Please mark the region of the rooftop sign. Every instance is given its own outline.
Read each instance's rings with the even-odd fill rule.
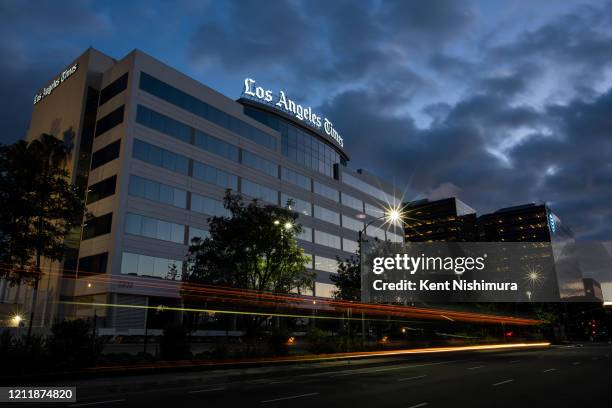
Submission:
[[[322,131],[333,139],[343,148],[343,139],[334,127],[332,122],[328,118],[323,118],[315,113],[311,107],[305,107],[288,98],[282,89],[277,96],[273,94],[271,90],[267,90],[260,86],[255,86],[256,80],[247,77],[244,81],[244,87],[243,94],[251,98],[260,100],[267,104],[272,105],[286,113],[291,115],[304,122],[309,126]]]
[[[42,92],[36,94],[34,98],[33,104],[36,104],[46,97],[50,95],[53,91],[57,87],[66,80],[77,71],[78,66],[79,65],[75,63],[74,65],[68,68],[61,73],[59,77],[53,80],[47,87],[43,88]]]

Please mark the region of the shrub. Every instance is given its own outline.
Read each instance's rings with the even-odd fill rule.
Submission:
[[[163,334],[160,340],[160,356],[162,360],[172,360],[189,359],[193,357],[191,352],[186,329],[181,325],[174,325],[166,327],[163,331]]]

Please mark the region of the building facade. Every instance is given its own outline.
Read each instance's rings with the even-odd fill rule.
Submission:
[[[239,192],[247,199],[256,198],[265,203],[284,206],[291,198],[303,229],[298,241],[312,260],[309,266],[317,273],[312,295],[330,297],[333,289],[328,276],[337,271],[336,256],[346,258],[357,252],[358,234],[366,222],[382,216],[384,204],[395,201],[393,188],[367,172],[346,167],[349,159],[338,131],[326,123],[317,128],[311,108],[307,110],[311,122],[306,124],[303,108],[273,105],[246,92],[236,102],[136,49],[118,61],[94,49],[88,49],[36,97],[28,138],[33,139],[44,133],[51,133],[73,146],[70,168],[74,183],[87,185],[87,211],[94,216],[85,222],[79,239],[74,240],[73,251],[59,270],[74,279],[57,279],[57,292],[63,299],[104,304],[150,305],[153,299],[179,299],[179,285],[156,285],[161,280],[167,282],[173,270],[182,271],[190,238],[207,235],[207,218],[227,214],[221,202],[227,189]],[[106,319],[109,328],[143,330],[144,309],[126,310],[114,309]],[[368,227],[368,235],[395,241],[403,241],[403,233],[381,228],[382,222]],[[91,308],[55,310],[49,314],[84,315],[93,313]],[[94,280],[97,275],[112,278]],[[366,214],[366,219],[358,219],[358,214]]]

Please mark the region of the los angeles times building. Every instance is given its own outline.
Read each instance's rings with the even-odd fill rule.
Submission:
[[[70,240],[71,251],[62,264],[46,262],[44,276],[40,284],[34,327],[48,327],[56,318],[104,316],[102,328],[109,334],[142,334],[147,306],[154,306],[161,301],[180,302],[180,281],[168,281],[170,270],[183,270],[191,237],[206,237],[208,217],[227,214],[221,201],[228,188],[241,193],[246,200],[258,198],[261,202],[284,206],[291,198],[303,229],[297,242],[311,258],[309,265],[316,273],[316,281],[309,296],[330,297],[333,289],[329,276],[337,271],[336,256],[347,259],[358,250],[358,233],[368,222],[367,236],[399,242],[403,240],[402,228],[387,228],[374,219],[382,217],[385,204],[399,201],[399,194],[392,186],[364,170],[350,170],[344,144],[350,145],[350,136],[333,127],[333,121],[291,99],[290,92],[274,91],[249,78],[236,85],[244,91],[238,100],[231,99],[148,55],[136,49],[118,61],[90,47],[47,83],[34,98],[33,114],[27,135],[29,141],[47,132],[61,139],[72,149],[68,166],[73,183],[87,186],[87,210],[93,217]],[[0,282],[0,303],[15,305],[25,312],[31,307],[32,289],[25,285],[13,286]],[[100,308],[69,306],[66,302],[138,306],[134,308]]]

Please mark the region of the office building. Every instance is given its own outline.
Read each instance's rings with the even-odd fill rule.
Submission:
[[[312,258],[310,266],[317,274],[312,294],[329,298],[333,288],[328,276],[336,271],[336,256],[349,257],[358,250],[358,231],[368,222],[383,215],[383,204],[395,201],[393,188],[366,171],[349,169],[345,143],[350,148],[350,135],[342,135],[329,119],[295,102],[289,93],[268,91],[250,78],[237,85],[237,89],[244,86],[242,97],[235,101],[136,49],[118,61],[90,47],[35,96],[32,119],[27,138],[32,139],[49,132],[72,146],[70,169],[73,181],[87,186],[87,210],[94,216],[83,225],[80,239],[75,240],[73,250],[64,265],[55,265],[57,271],[74,270],[74,280],[56,279],[48,284],[54,294],[45,298],[49,303],[40,326],[63,311],[52,305],[57,298],[108,304],[150,305],[152,299],[179,299],[180,284],[159,286],[154,283],[168,278],[169,270],[182,270],[190,239],[195,236],[206,236],[208,217],[228,214],[221,203],[226,189],[232,189],[248,199],[256,198],[265,203],[283,205],[291,198],[303,229],[298,242]],[[109,328],[142,330],[144,310],[124,310],[114,309],[106,320]],[[393,232],[374,222],[368,230],[368,235],[400,242],[403,238],[401,231]],[[87,278],[93,275],[124,278],[94,284]],[[15,297],[15,288],[7,288],[3,296]],[[90,313],[76,308],[75,315]],[[356,216],[366,213],[365,221]]]

